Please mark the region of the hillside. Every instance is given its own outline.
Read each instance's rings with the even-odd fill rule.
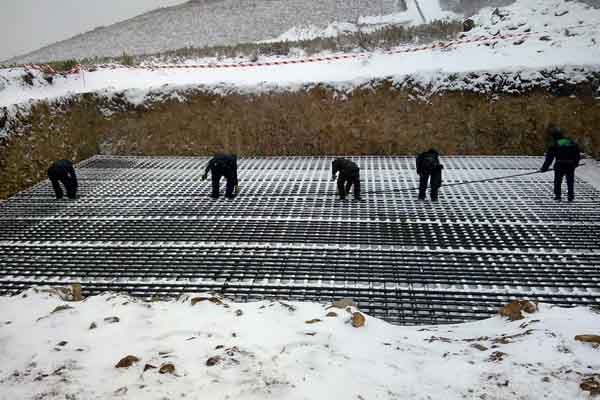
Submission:
[[[319,37],[332,37],[349,31],[353,32],[360,28],[367,31],[391,25],[416,25],[447,18],[458,19],[477,13],[482,7],[497,7],[512,4],[515,0],[354,0],[350,1],[330,0],[321,1],[309,0],[256,0],[241,2],[234,0],[193,0],[181,5],[159,9],[113,25],[99,28],[7,61],[11,63],[42,62],[61,60],[119,56],[125,53],[132,55],[151,54],[184,48],[229,45],[248,42],[282,40],[295,40]],[[599,0],[584,0],[593,4]]]
[[[190,60],[180,65],[158,65],[151,63],[133,67],[114,65],[92,67],[82,75],[56,76],[51,85],[45,82],[40,73],[32,70],[32,88],[22,82],[23,70],[19,68],[0,70],[0,106],[9,106],[36,99],[54,98],[75,93],[128,91],[125,95],[135,103],[141,102],[148,91],[158,89],[169,92],[179,88],[202,85],[215,86],[229,86],[242,91],[265,91],[272,87],[296,88],[300,85],[327,83],[351,90],[369,80],[390,77],[403,82],[410,74],[417,83],[431,86],[432,91],[448,86],[456,90],[477,86],[493,89],[494,84],[481,79],[463,83],[459,77],[472,73],[509,73],[513,78],[514,88],[527,88],[533,82],[544,81],[548,76],[537,71],[544,70],[565,69],[571,71],[564,76],[575,83],[584,80],[599,68],[600,52],[600,11],[578,2],[569,2],[562,0],[521,0],[511,5],[497,10],[486,8],[473,17],[477,27],[453,41],[437,44],[403,46],[385,51],[355,52],[349,54],[325,53],[319,56],[307,58],[272,56],[254,60],[235,58],[225,60],[210,58]],[[504,86],[511,87],[511,82],[504,82]]]
[[[117,56],[125,52],[129,54],[151,53],[191,46],[197,47],[257,41],[277,36],[298,25],[312,25],[324,27],[332,21],[353,21],[364,15],[382,15],[402,11],[400,2],[393,0],[279,0],[272,1],[254,0],[241,2],[237,0],[214,0],[210,1],[191,1],[182,5],[157,10],[114,25],[89,32],[12,60],[17,63],[76,58],[92,58],[96,56]]]
[[[268,40],[294,40],[319,37],[332,37],[348,31],[354,31],[359,28],[369,30],[392,24],[409,25],[428,23],[434,20],[452,18],[461,19],[463,14],[471,15],[485,6],[503,6],[511,4],[514,0],[355,0],[348,1],[334,0],[256,0],[240,2],[236,0],[193,0],[181,5],[160,9],[113,25],[99,28],[21,56],[10,59],[9,63],[45,62],[59,60],[120,56],[124,53],[132,55],[150,54],[183,48],[227,45]]]

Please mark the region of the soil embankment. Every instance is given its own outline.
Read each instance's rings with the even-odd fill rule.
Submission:
[[[276,92],[260,94],[232,94],[224,96],[195,90],[186,92],[184,101],[173,99],[150,99],[141,106],[128,103],[125,96],[102,97],[94,94],[81,95],[62,102],[35,104],[30,112],[12,121],[11,136],[0,143],[0,198],[5,198],[44,178],[47,166],[55,159],[66,158],[78,161],[96,154],[149,155],[208,155],[216,152],[231,151],[243,156],[258,155],[328,155],[339,154],[362,155],[412,154],[430,147],[438,148],[442,154],[525,155],[542,155],[546,145],[545,129],[551,124],[557,124],[581,144],[585,151],[596,156],[600,155],[600,102],[595,96],[595,90],[586,83],[558,93],[539,88],[520,95],[499,94],[494,96],[469,92],[447,92],[426,98],[416,97],[414,91],[396,88],[389,82],[384,81],[368,88],[354,90],[350,95],[322,86],[295,92]]]

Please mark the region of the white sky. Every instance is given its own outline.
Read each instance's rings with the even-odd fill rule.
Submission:
[[[98,26],[107,25],[127,19],[162,6],[169,6],[183,3],[187,0],[0,0],[0,60],[4,60],[14,57],[92,29]]]

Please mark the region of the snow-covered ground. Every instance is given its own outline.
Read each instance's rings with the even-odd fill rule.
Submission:
[[[433,400],[494,399],[539,399],[574,400],[591,398],[579,386],[600,370],[599,345],[575,341],[575,335],[600,334],[600,314],[585,308],[566,309],[540,304],[539,311],[513,322],[499,316],[487,320],[459,325],[415,327],[398,327],[367,316],[363,327],[354,327],[351,321],[356,308],[328,308],[323,304],[305,303],[263,302],[239,304],[207,295],[187,296],[178,300],[149,303],[110,293],[76,302],[65,302],[56,294],[32,289],[18,296],[0,299],[0,399],[105,399],[109,398],[154,399],[202,398],[215,399],[429,399]],[[128,367],[115,368],[128,355],[138,359]]]
[[[297,41],[314,39],[321,37],[327,38],[360,31],[367,33],[392,25],[417,25],[434,21],[435,20],[459,20],[463,17],[452,12],[443,10],[438,1],[429,1],[419,2],[423,16],[419,13],[415,0],[409,0],[406,2],[407,8],[405,11],[396,12],[384,15],[366,16],[359,17],[356,21],[336,22],[330,23],[325,28],[315,25],[303,25],[295,26],[282,34],[274,38],[265,40],[263,42]]]
[[[401,3],[395,0],[211,0],[209,1],[189,1],[184,4],[164,9],[159,9],[119,23],[92,31],[10,60],[17,63],[88,58],[99,56],[119,56],[124,52],[131,54],[149,54],[191,46],[198,47],[233,44],[258,41],[278,36],[296,25],[313,25],[323,28],[332,22],[355,21],[362,16],[385,15],[402,11]]]
[[[416,80],[432,86],[451,75],[477,71],[512,72],[522,80],[523,76],[535,79],[540,69],[568,68],[564,78],[580,81],[592,70],[598,70],[600,57],[600,10],[591,8],[581,3],[562,0],[521,0],[495,14],[491,9],[484,9],[475,18],[478,26],[460,40],[485,38],[484,42],[456,43],[444,49],[433,49],[411,52],[411,48],[398,49],[394,52],[381,52],[365,53],[351,59],[291,64],[263,65],[271,61],[290,61],[282,58],[259,59],[259,65],[219,68],[219,62],[213,59],[191,60],[187,64],[210,64],[212,68],[171,69],[167,68],[105,68],[66,77],[56,77],[53,84],[47,84],[39,75],[33,87],[22,81],[24,72],[21,68],[0,70],[0,106],[10,106],[38,99],[56,98],[82,92],[101,92],[110,93],[129,89],[131,97],[140,100],[148,90],[196,86],[235,88],[256,91],[280,87],[291,89],[314,83],[328,83],[350,89],[374,78],[401,77],[411,74]],[[226,60],[222,63],[243,63],[249,60]],[[502,40],[498,35],[514,35]]]
[[[582,161],[583,165],[576,169],[577,178],[578,177],[584,180],[594,187],[598,190],[600,190],[600,161],[592,159],[587,159]]]

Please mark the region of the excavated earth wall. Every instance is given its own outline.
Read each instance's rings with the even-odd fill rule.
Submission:
[[[261,94],[236,94],[220,95],[200,90],[187,91],[184,97],[151,98],[142,105],[129,104],[125,95],[102,96],[87,94],[60,101],[35,103],[30,112],[8,122],[11,135],[0,140],[0,198],[5,198],[45,178],[46,169],[53,159],[67,158],[78,161],[96,154],[135,155],[205,155],[217,152],[235,152],[242,156],[263,155],[386,155],[413,154],[431,147],[437,148],[442,154],[487,155],[542,155],[547,144],[546,127],[557,124],[581,144],[584,151],[595,156],[600,156],[600,102],[595,89],[586,83],[557,91],[538,89],[516,95],[464,92],[446,92],[427,97],[416,96],[414,90],[398,88],[385,80],[377,85],[355,90],[349,94],[322,85],[294,92],[277,91]]]

